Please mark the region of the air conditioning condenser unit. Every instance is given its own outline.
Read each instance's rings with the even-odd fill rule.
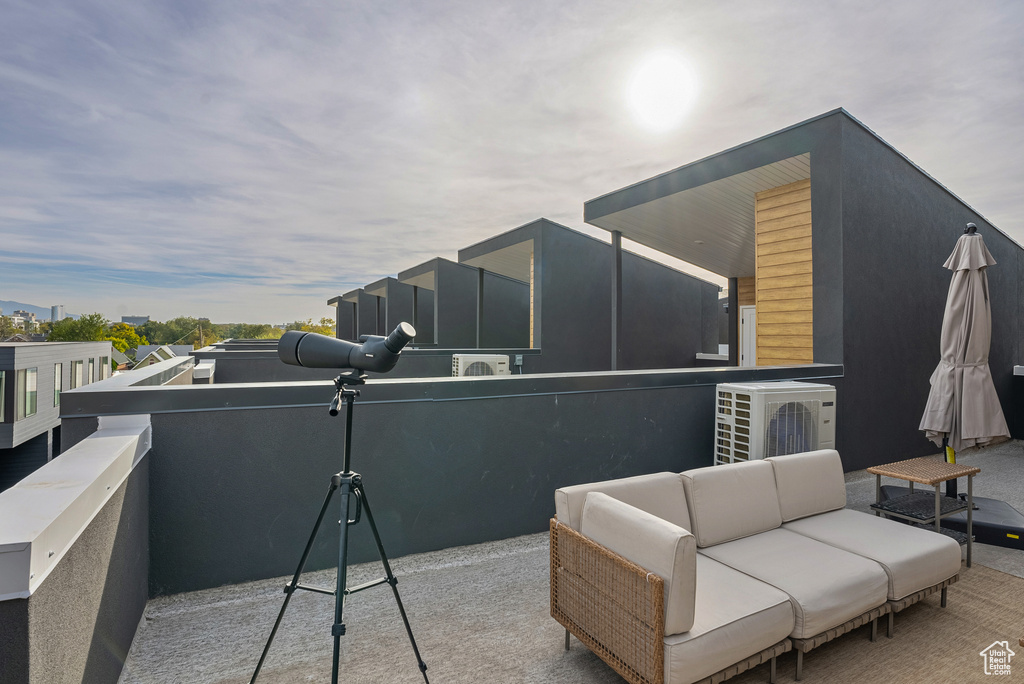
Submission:
[[[509,356],[497,354],[454,354],[452,362],[452,377],[510,375]]]
[[[716,465],[835,447],[836,389],[831,385],[790,381],[779,382],[718,384],[716,394],[715,456]]]

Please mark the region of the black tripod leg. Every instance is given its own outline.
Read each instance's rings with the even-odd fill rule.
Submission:
[[[340,488],[340,502],[341,517],[339,555],[339,560],[335,598],[335,619],[332,627],[333,645],[332,668],[332,684],[337,684],[339,675],[340,637],[345,634],[345,626],[343,621],[345,601],[347,594],[347,561],[348,527],[350,523],[348,518],[349,502],[353,489],[351,478],[347,472],[342,476]]]
[[[385,571],[388,583],[391,587],[412,647],[425,682],[429,684],[427,673],[427,666],[421,657],[405,610],[397,588],[397,578],[394,576],[369,506],[364,488],[360,482],[355,485],[359,492],[365,514],[371,528]]]
[[[291,582],[285,589],[286,595],[282,606],[250,682],[252,684],[256,681],[272,643],[275,637],[292,595],[297,587],[300,577],[312,548],[333,494],[338,486],[339,476],[334,476],[331,481],[331,485],[326,496],[310,536]]]

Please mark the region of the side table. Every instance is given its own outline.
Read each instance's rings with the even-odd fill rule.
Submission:
[[[973,498],[973,476],[981,472],[978,467],[947,463],[940,457],[921,457],[867,468],[867,472],[876,475],[876,503],[871,505],[877,515],[885,514],[916,522],[922,527],[934,524],[936,532],[947,534],[961,543],[966,543],[966,565],[971,568],[973,532],[972,522]],[[909,481],[910,494],[881,502],[881,480],[883,476]],[[940,483],[964,476],[968,478],[966,504],[961,500],[943,496],[940,491]],[[940,520],[967,509],[967,529],[966,540],[962,539],[963,534],[941,527]],[[914,483],[934,486],[934,500],[927,492],[914,492]]]

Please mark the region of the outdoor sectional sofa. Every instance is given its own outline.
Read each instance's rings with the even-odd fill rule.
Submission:
[[[943,535],[845,508],[846,488],[839,453],[831,449],[735,464],[701,468],[680,473],[661,473],[561,488],[555,492],[556,516],[551,522],[551,615],[566,628],[566,649],[571,632],[629,682],[682,684],[722,681],[759,664],[770,661],[770,682],[775,680],[775,657],[792,649],[797,650],[796,679],[801,679],[803,653],[869,622],[874,641],[878,618],[888,614],[888,637],[893,635],[893,614],[939,590],[944,608],[947,586],[957,581],[961,564],[960,545]]]

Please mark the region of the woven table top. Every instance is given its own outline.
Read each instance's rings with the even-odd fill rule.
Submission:
[[[940,455],[936,457],[921,457],[867,468],[867,472],[874,474],[906,480],[928,485],[934,485],[949,480],[965,476],[975,475],[981,472],[980,468],[961,464],[953,464],[945,462]]]

